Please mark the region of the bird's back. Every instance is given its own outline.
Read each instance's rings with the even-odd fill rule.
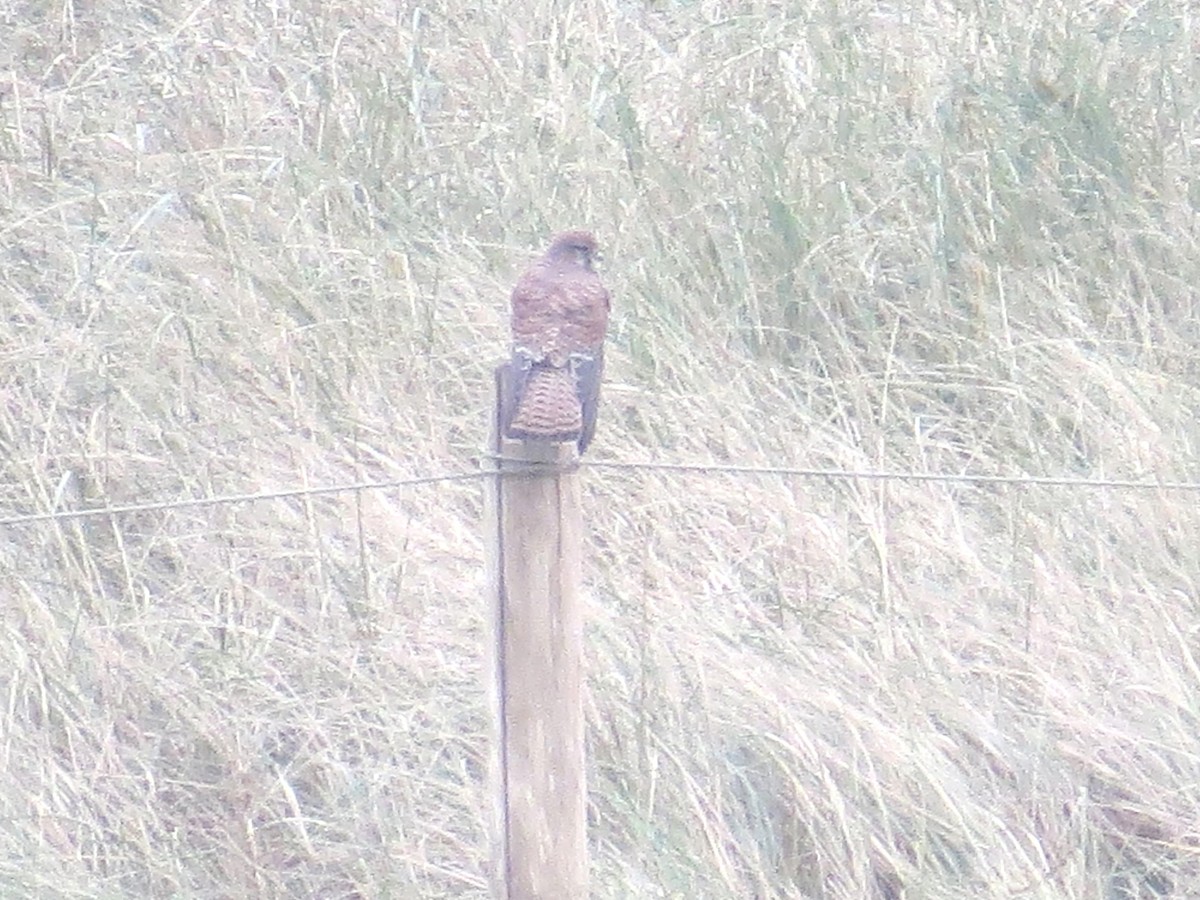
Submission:
[[[507,399],[507,433],[513,437],[550,441],[576,440],[581,453],[588,446],[594,433],[603,365],[603,346],[610,305],[609,294],[590,265],[595,241],[585,233],[561,234],[544,257],[528,269],[518,281],[511,296],[512,360],[509,366],[512,396]]]

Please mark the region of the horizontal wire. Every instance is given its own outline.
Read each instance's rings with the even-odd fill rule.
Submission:
[[[889,480],[919,482],[948,482],[1024,486],[1055,486],[1098,489],[1107,488],[1139,490],[1200,491],[1200,482],[1178,481],[1152,481],[1129,479],[1100,479],[1064,476],[999,475],[961,473],[919,472],[808,468],[687,463],[598,461],[579,461],[580,467],[631,470],[690,472],[710,474],[791,476],[819,479],[854,480]]]
[[[48,521],[143,512],[168,510],[332,494],[339,493],[481,479],[490,473],[477,471],[381,481],[362,482],[318,487],[287,489],[272,491],[159,501],[96,508],[63,510],[55,512],[25,514],[11,517],[0,517],[0,526],[19,525]]]
[[[577,467],[623,471],[653,471],[742,476],[778,476],[817,479],[958,483],[984,485],[1033,486],[1154,491],[1200,491],[1200,482],[1121,479],[1093,479],[1077,477],[860,470],[641,461],[634,462],[583,460],[564,466],[487,453],[479,459],[495,463],[517,464],[517,468],[498,470],[494,469],[389,480],[149,502],[85,509],[74,509],[0,517],[0,527],[101,516],[190,508],[443,483],[471,481],[494,476],[572,471]]]

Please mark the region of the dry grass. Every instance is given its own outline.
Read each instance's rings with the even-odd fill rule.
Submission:
[[[464,468],[483,443],[487,373],[503,346],[507,285],[552,229],[589,224],[603,237],[617,308],[598,457],[1193,479],[1200,394],[1196,161],[1200,31],[1182,4],[957,4],[641,2],[504,3],[488,14],[451,4],[12,2],[0,7],[0,509],[8,513],[389,478]],[[1117,898],[1200,896],[1199,514],[1192,495],[590,471],[589,725],[596,897]],[[447,485],[57,522],[0,529],[0,893],[7,897],[484,897],[479,486]]]

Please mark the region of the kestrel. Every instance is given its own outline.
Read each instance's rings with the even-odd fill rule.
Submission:
[[[603,347],[611,299],[592,266],[597,253],[594,235],[584,231],[571,231],[556,235],[544,256],[524,273],[515,286],[511,299],[512,355],[509,374],[509,394],[504,403],[504,431],[510,438],[552,442],[576,442],[580,453],[584,452],[594,436],[603,363]]]

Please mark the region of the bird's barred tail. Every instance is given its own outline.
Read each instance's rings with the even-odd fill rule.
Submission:
[[[576,440],[583,429],[583,415],[573,376],[567,368],[534,367],[516,398],[516,410],[507,430],[511,438],[562,442]]]

